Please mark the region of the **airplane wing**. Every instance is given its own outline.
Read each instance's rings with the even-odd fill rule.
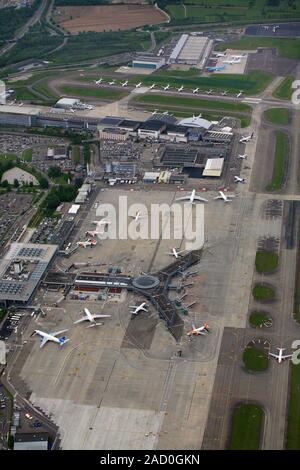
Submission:
[[[86,316],[74,322],[73,323],[73,324],[77,324],[88,320],[88,317]]]
[[[198,201],[208,202],[208,200],[204,198],[203,198],[200,196],[195,195],[194,198],[194,200],[200,200]]]
[[[101,314],[97,315],[93,315],[94,320],[95,319],[100,318],[111,317],[111,315]]]
[[[269,355],[277,359],[279,358],[279,355],[273,353],[269,353]]]
[[[40,344],[40,348],[41,348],[48,342],[48,338],[44,337],[43,337]]]
[[[190,196],[185,196],[175,199],[175,201],[179,201],[188,200],[190,199]]]
[[[283,354],[282,359],[286,359],[292,357],[292,355],[284,355]]]
[[[57,336],[68,331],[68,329],[64,329],[66,330],[62,330],[57,332],[49,333],[49,334],[53,336]]]
[[[220,199],[225,199],[221,196],[218,196],[214,197],[215,200]]]

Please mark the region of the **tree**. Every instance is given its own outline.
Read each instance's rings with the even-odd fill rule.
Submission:
[[[41,177],[39,181],[39,182],[41,189],[47,189],[49,186],[48,180],[44,177]]]
[[[19,187],[19,182],[15,177],[14,181],[13,185],[14,183],[14,187],[17,187],[15,188]]]
[[[48,176],[51,178],[55,178],[60,177],[62,173],[60,167],[56,166],[51,166],[48,171]]]

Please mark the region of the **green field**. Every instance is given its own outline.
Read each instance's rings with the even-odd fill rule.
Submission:
[[[269,315],[267,313],[260,311],[256,311],[252,312],[249,318],[249,322],[251,326],[255,327],[255,328],[264,326],[266,322],[268,322],[270,319]]]
[[[78,145],[74,145],[73,147],[72,145],[72,160],[75,164],[79,164],[80,162],[80,147]]]
[[[266,370],[268,367],[268,357],[265,351],[259,349],[254,346],[247,346],[243,354],[243,361],[246,367],[249,371],[260,372]]]
[[[229,448],[231,450],[256,450],[260,448],[260,442],[262,431],[264,413],[262,407],[252,404],[242,404],[234,411],[232,425]]]
[[[293,93],[292,84],[294,82],[295,78],[294,76],[289,76],[285,78],[274,92],[273,95],[276,98],[284,100],[291,100],[292,94]]]
[[[117,100],[129,94],[125,91],[120,90],[111,88],[91,88],[76,86],[68,85],[64,85],[59,88],[63,93],[77,97],[93,97],[98,99],[111,100]]]
[[[255,263],[256,269],[258,273],[269,273],[274,271],[278,266],[279,261],[279,257],[277,253],[272,252],[268,251],[257,251],[256,256]]]
[[[294,317],[299,324],[300,322],[300,240],[299,231],[300,227],[298,227],[298,243],[297,256],[297,260],[295,278],[294,299]]]
[[[271,108],[266,111],[266,116],[267,120],[274,124],[282,125],[286,125],[289,124],[290,118],[289,110],[285,108]]]
[[[240,50],[254,50],[260,47],[265,47],[272,48],[276,47],[280,56],[285,57],[292,59],[300,59],[300,39],[296,38],[289,39],[283,38],[242,36],[238,41],[228,42],[222,43],[218,45],[218,50],[223,51],[228,48]]]
[[[7,312],[6,309],[2,308],[0,308],[0,323],[5,317]]]
[[[274,161],[272,179],[271,184],[267,186],[266,191],[273,191],[281,189],[284,182],[284,179],[286,166],[288,147],[288,138],[286,134],[282,131],[276,131],[276,140],[275,157]]]
[[[300,450],[300,402],[299,398],[300,382],[300,365],[294,365],[294,363],[291,367],[291,375],[290,390],[289,405],[287,425],[287,431],[286,450]]]
[[[272,300],[275,296],[275,291],[273,287],[267,286],[262,284],[258,284],[253,288],[252,293],[254,298],[259,301],[267,301]]]
[[[32,160],[32,158],[33,150],[30,148],[25,150],[22,153],[22,160],[25,160],[27,162],[31,162]]]

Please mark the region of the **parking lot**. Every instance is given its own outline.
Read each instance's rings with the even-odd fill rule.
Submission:
[[[21,194],[11,192],[0,195],[0,203],[1,207],[0,218],[0,248],[6,243],[7,237],[10,231],[12,232],[12,228],[19,216],[25,213],[31,206],[33,196],[29,194]],[[17,227],[14,228],[17,230]]]

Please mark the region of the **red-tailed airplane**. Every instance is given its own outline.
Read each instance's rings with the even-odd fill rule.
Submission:
[[[192,330],[187,333],[187,334],[189,337],[201,335],[206,335],[207,332],[209,332],[209,327],[208,323],[205,323],[203,326],[196,328],[194,324],[192,324]]]

